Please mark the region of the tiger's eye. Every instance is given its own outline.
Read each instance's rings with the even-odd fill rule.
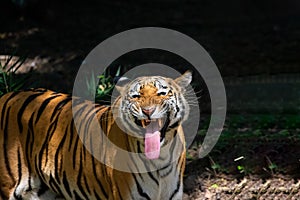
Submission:
[[[141,96],[137,94],[136,95],[132,95],[132,98],[139,98]]]
[[[160,92],[156,95],[161,96],[162,96],[166,95],[166,92]]]

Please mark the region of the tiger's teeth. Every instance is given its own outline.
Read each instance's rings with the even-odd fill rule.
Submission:
[[[160,142],[160,146],[162,146],[164,143],[165,139],[164,139]]]
[[[158,123],[160,128],[162,127],[162,120],[158,119]]]
[[[141,120],[141,122],[144,129],[146,127],[145,122],[145,120]]]

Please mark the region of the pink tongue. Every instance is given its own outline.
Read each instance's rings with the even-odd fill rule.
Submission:
[[[160,153],[160,132],[158,131],[153,132],[149,132],[148,128],[146,129],[145,140],[145,154],[148,159],[157,159],[159,157]]]

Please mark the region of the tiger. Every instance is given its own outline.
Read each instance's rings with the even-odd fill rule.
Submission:
[[[174,79],[160,76],[142,76],[122,86],[116,87],[120,94],[111,105],[103,105],[78,97],[73,97],[69,94],[64,94],[41,88],[7,93],[0,98],[0,199],[4,200],[83,199],[89,200],[96,199],[120,200],[137,199],[159,200],[172,199],[183,199],[183,179],[186,155],[185,138],[182,124],[187,118],[189,111],[188,101],[185,96],[187,88],[192,79],[192,73],[188,71]],[[115,149],[117,147],[127,152],[136,153],[134,157],[130,155],[122,159],[130,162],[129,168],[133,171],[123,171],[105,163],[100,159],[96,158],[93,151],[87,149],[84,138],[80,137],[80,130],[85,130],[90,145],[94,145],[97,152],[106,160],[117,163],[122,158]],[[101,126],[101,134],[93,129],[92,117]],[[112,142],[111,146],[105,144],[102,140],[104,136]],[[150,170],[140,172],[136,169],[140,166]],[[75,126],[75,115],[80,124],[79,128]],[[91,135],[100,138],[100,140],[93,139]]]

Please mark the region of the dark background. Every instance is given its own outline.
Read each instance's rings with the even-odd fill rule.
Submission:
[[[297,87],[300,59],[300,2],[296,0],[281,1],[277,0],[242,0],[215,1],[203,0],[188,0],[184,1],[174,0],[150,1],[146,0],[134,1],[113,1],[91,0],[86,1],[72,0],[27,0],[24,4],[18,5],[18,1],[4,0],[0,14],[1,18],[0,35],[0,54],[10,54],[16,50],[18,55],[26,55],[35,61],[32,65],[36,70],[36,85],[64,92],[70,92],[77,71],[82,61],[89,52],[102,41],[115,34],[133,28],[148,26],[164,27],[179,31],[193,38],[207,50],[218,67],[225,81],[229,103],[229,109],[233,112],[283,112],[299,112],[298,103],[294,100],[300,98]],[[154,59],[175,67],[187,64],[173,56],[150,52],[137,52],[127,58],[119,61],[119,65],[132,66]],[[251,97],[257,100],[248,102]],[[208,95],[205,91],[201,95]]]

